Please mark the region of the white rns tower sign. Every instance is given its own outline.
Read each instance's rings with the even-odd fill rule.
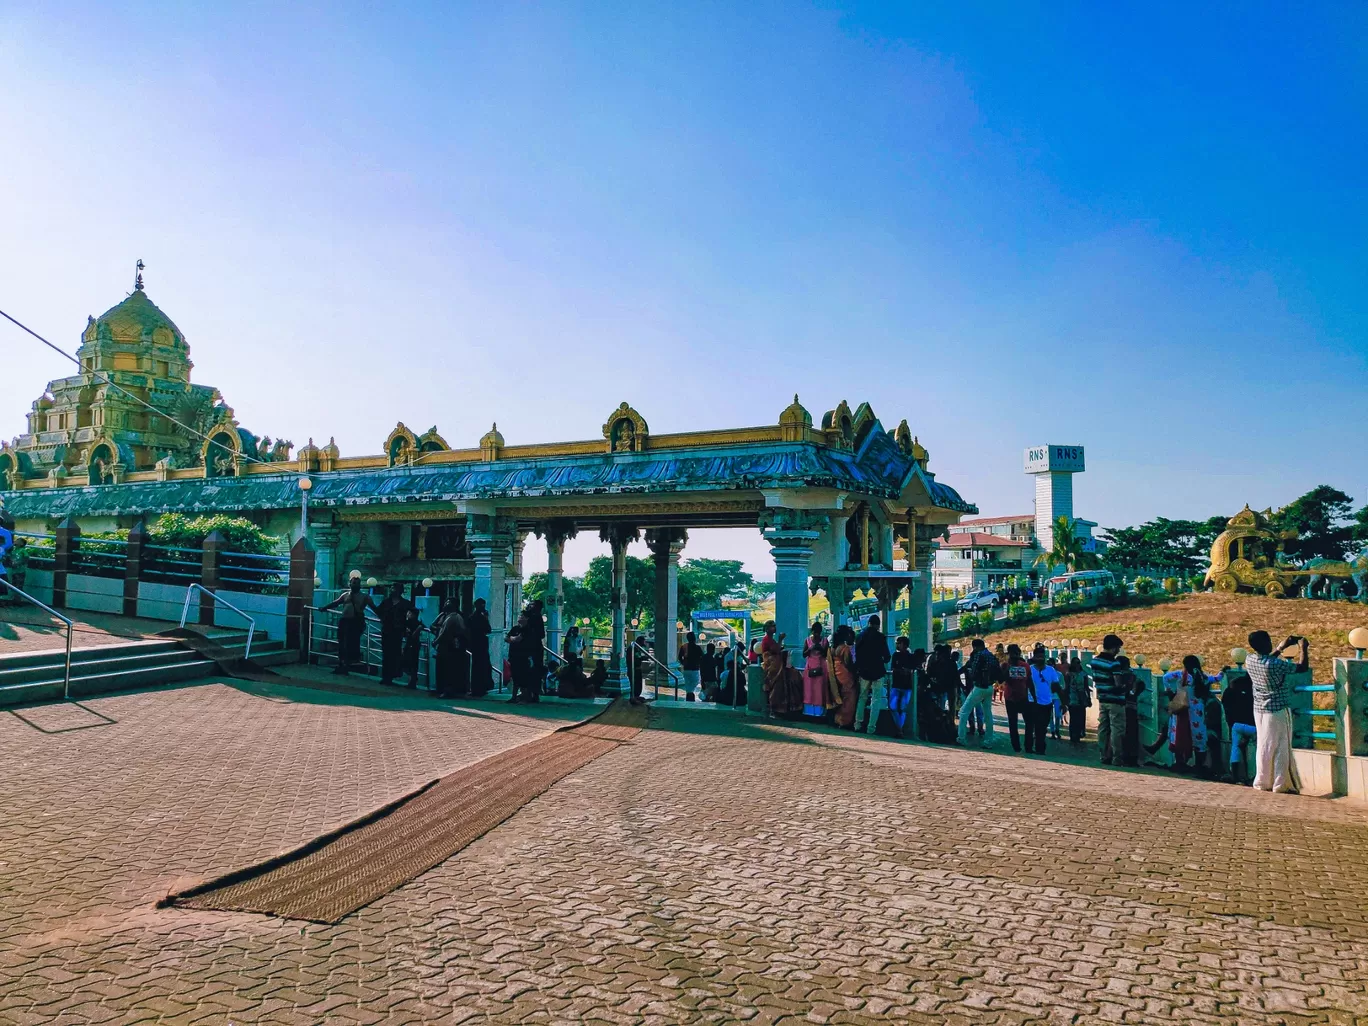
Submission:
[[[1024,471],[1035,478],[1034,520],[1038,543],[1046,552],[1053,548],[1053,528],[1055,519],[1061,515],[1073,520],[1072,474],[1085,471],[1083,445],[1043,445],[1026,448],[1024,455]]]

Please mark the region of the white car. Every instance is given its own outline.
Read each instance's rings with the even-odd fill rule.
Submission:
[[[956,602],[956,613],[994,608],[1000,601],[1000,595],[995,591],[973,591]]]

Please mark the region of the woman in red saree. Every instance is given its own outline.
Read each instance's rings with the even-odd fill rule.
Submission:
[[[802,702],[802,674],[788,665],[789,657],[782,644],[784,635],[776,635],[776,625],[774,621],[767,621],[764,626],[764,634],[760,644],[761,665],[764,677],[764,687],[771,714],[777,717],[785,717],[793,715],[800,711]]]
[[[834,698],[838,703],[834,718],[835,725],[843,729],[853,729],[859,694],[858,680],[854,663],[854,631],[848,624],[837,627],[829,650],[830,678]]]

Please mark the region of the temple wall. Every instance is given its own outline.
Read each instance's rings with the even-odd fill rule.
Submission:
[[[226,601],[231,603],[254,620],[258,634],[264,632],[274,639],[279,640],[285,638],[286,622],[286,597],[282,595],[269,595],[231,591],[222,587],[217,593]],[[222,627],[240,628],[245,626],[245,621],[230,609],[215,607],[215,625]]]
[[[31,568],[27,572],[23,590],[39,601],[48,605],[52,604],[52,591],[53,575],[51,571],[42,569]]]
[[[187,586],[140,581],[138,585],[137,606],[137,615],[144,618],[168,620],[179,622],[186,597]],[[197,605],[192,605],[192,617],[197,618]]]
[[[122,614],[124,582],[121,578],[96,577],[79,574],[68,574],[67,579],[66,608],[116,614]]]

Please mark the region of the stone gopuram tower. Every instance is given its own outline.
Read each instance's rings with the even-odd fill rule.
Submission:
[[[217,389],[190,382],[191,363],[188,345],[180,329],[146,296],[140,269],[131,295],[98,317],[89,317],[77,353],[79,372],[50,382],[27,416],[28,431],[0,448],[0,486],[20,487],[20,481],[37,477],[91,484],[116,483],[131,471],[194,466],[205,462],[206,444],[201,434],[220,439],[210,455],[222,473],[230,473],[243,454],[258,459],[283,458],[282,445],[263,453],[256,437],[239,428]]]

